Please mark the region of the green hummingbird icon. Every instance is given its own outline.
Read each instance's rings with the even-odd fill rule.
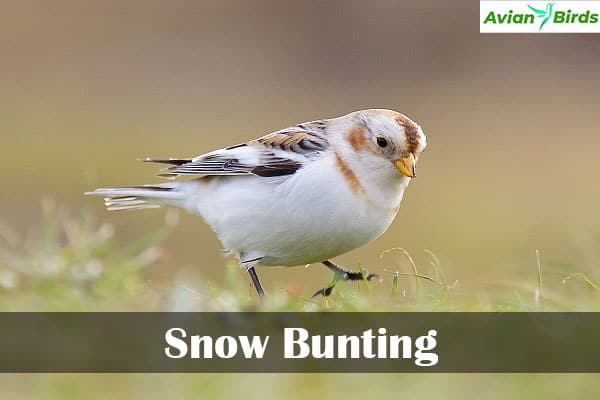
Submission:
[[[541,31],[543,27],[550,19],[552,17],[553,9],[555,2],[550,2],[552,3],[547,3],[546,8],[546,10],[541,10],[528,5],[529,8],[536,13],[539,18],[543,18],[543,20],[540,26],[539,31]]]

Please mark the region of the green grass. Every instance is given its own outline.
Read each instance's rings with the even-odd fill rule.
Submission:
[[[73,216],[46,200],[42,221],[38,229],[25,237],[9,227],[0,227],[0,311],[235,311],[239,310],[292,311],[510,311],[598,310],[598,287],[594,280],[579,273],[576,267],[546,260],[540,254],[539,263],[517,265],[525,279],[485,282],[474,274],[471,282],[462,282],[452,279],[452,274],[433,253],[428,253],[428,262],[421,266],[404,250],[394,248],[382,255],[388,267],[379,281],[338,284],[330,298],[305,298],[316,289],[298,286],[270,288],[268,300],[259,302],[244,272],[233,261],[226,266],[222,283],[170,279],[160,283],[153,278],[152,268],[169,263],[163,257],[170,228],[161,228],[127,245],[112,226],[96,221],[88,215]],[[424,374],[248,374],[222,374],[4,374],[0,376],[0,398],[5,399],[41,398],[57,400],[75,398],[104,399],[108,389],[114,399],[217,398],[267,399],[272,398],[300,399],[325,398],[363,399],[368,398],[436,398],[459,399],[481,397],[490,399],[523,398],[569,398],[596,397],[600,389],[596,377],[585,375],[502,374],[498,375]]]
[[[451,279],[452,273],[444,270],[443,264],[434,253],[427,251],[428,264],[418,266],[405,249],[389,249],[380,257],[391,264],[376,281],[338,282],[330,297],[309,298],[316,288],[294,286],[271,289],[265,302],[259,302],[244,272],[231,260],[226,267],[222,284],[204,280],[179,282],[176,278],[157,282],[149,271],[164,253],[162,246],[171,228],[165,227],[152,232],[125,246],[111,225],[97,222],[89,215],[74,216],[61,209],[51,200],[43,203],[43,219],[38,230],[27,237],[21,237],[16,231],[5,226],[0,231],[0,311],[246,311],[251,310],[274,311],[598,311],[600,289],[595,280],[579,272],[577,267],[547,261],[537,251],[536,265],[520,265],[524,279],[486,282],[474,275],[472,281],[462,283]],[[320,282],[324,287],[330,282]]]

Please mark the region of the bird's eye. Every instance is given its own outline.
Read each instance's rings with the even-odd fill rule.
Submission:
[[[377,145],[382,148],[384,148],[388,146],[388,142],[385,138],[381,137],[377,137],[376,142],[377,140]]]

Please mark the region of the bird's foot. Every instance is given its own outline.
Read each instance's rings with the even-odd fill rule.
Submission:
[[[374,279],[380,277],[376,274],[371,274],[366,270],[355,271],[351,271],[335,264],[329,261],[322,262],[325,265],[333,271],[334,271],[334,278],[330,284],[327,287],[320,289],[316,292],[315,292],[311,298],[314,298],[320,295],[324,297],[329,297],[338,281],[342,280],[345,281],[370,281]]]
[[[370,281],[375,278],[377,278],[380,276],[376,274],[367,273],[369,272],[365,270],[361,271],[348,271],[344,273],[343,274],[343,280],[357,281],[358,280],[360,281],[365,280]]]
[[[318,296],[328,297],[331,295],[334,286],[328,286],[328,287],[320,289],[314,293],[311,297],[311,299],[313,299]]]

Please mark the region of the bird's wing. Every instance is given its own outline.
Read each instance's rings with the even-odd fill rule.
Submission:
[[[540,17],[544,17],[547,14],[545,10],[541,10],[533,7],[529,5],[527,6]]]
[[[329,146],[326,134],[326,121],[315,121],[302,124],[271,133],[252,141],[218,150],[189,159],[158,159],[148,158],[143,161],[169,164],[172,166],[163,170],[159,176],[173,178],[182,175],[253,175],[267,177],[290,175],[294,173],[310,160],[320,156]]]

